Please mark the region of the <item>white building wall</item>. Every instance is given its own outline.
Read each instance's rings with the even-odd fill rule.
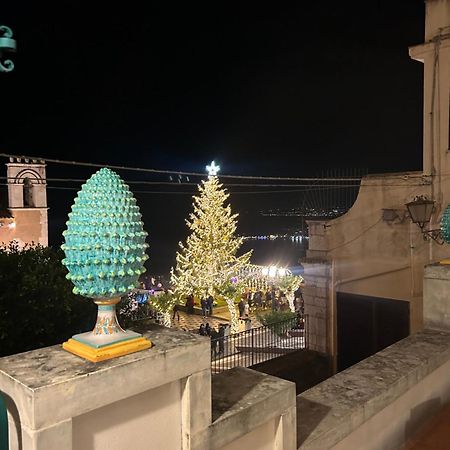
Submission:
[[[450,202],[449,108],[450,90],[450,0],[427,0],[426,5],[426,20],[425,43],[409,48],[410,57],[424,64],[424,112],[423,171],[365,177],[362,181],[358,198],[347,214],[329,222],[309,222],[310,244],[305,266],[324,259],[331,268],[328,279],[327,310],[327,331],[321,334],[327,338],[323,344],[330,355],[336,355],[336,292],[341,292],[408,301],[410,305],[410,330],[413,334],[423,326],[422,301],[423,266],[450,256],[450,250],[447,244],[442,246],[432,240],[424,241],[420,229],[407,218],[405,204],[420,194],[434,200],[436,207],[427,229],[439,229],[442,213]],[[309,314],[308,305],[313,303],[312,297],[305,296],[305,311]],[[391,220],[383,213],[384,209],[391,210]],[[314,280],[305,276],[306,283],[314,284]]]

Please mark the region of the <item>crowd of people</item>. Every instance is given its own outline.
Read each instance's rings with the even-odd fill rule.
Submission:
[[[250,313],[259,309],[264,310],[279,311],[290,310],[290,306],[285,291],[274,286],[272,286],[265,290],[254,290],[248,289],[240,295],[241,297],[237,305],[239,313],[239,318],[245,329],[251,328]],[[217,330],[207,322],[199,325],[198,333],[203,336],[209,336],[211,339],[211,353],[213,357],[219,356],[224,354],[224,343],[227,337],[230,333],[231,328],[229,324],[219,324]],[[203,319],[213,316],[214,300],[213,295],[208,295],[201,298],[199,302]],[[304,314],[304,303],[301,288],[298,288],[294,293],[293,303],[296,312],[301,315]],[[195,314],[195,309],[196,304],[194,295],[191,294],[186,297],[185,305],[187,314]],[[179,306],[175,305],[173,311],[173,319],[174,321],[176,316],[179,321]]]
[[[285,292],[272,286],[264,291],[260,290],[252,291],[251,289],[243,293],[238,304],[239,316],[241,318],[249,317],[250,311],[258,308],[264,310],[270,309],[273,311],[281,311],[290,309],[289,303]],[[294,307],[296,312],[303,314],[304,312],[304,305],[302,293],[299,287],[294,293]]]
[[[200,304],[202,312],[202,317],[205,318],[209,316],[212,316],[213,312],[214,304],[214,299],[212,295],[207,295],[209,296],[201,297]],[[186,297],[185,307],[188,314],[193,314],[195,313],[194,309],[195,305],[195,299],[193,294],[191,294]]]

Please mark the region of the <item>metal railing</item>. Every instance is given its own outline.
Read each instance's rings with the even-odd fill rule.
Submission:
[[[246,367],[250,367],[256,364],[276,358],[290,352],[308,348],[308,316],[299,314],[295,317],[268,325],[265,325],[227,336],[222,336],[211,338],[211,366],[212,374],[216,374],[237,366]]]

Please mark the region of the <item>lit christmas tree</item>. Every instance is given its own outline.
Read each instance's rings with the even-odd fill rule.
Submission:
[[[232,214],[230,205],[225,203],[229,195],[220,183],[217,176],[218,167],[213,163],[208,168],[210,176],[198,186],[199,195],[193,197],[193,205],[194,211],[190,214],[190,218],[186,221],[191,233],[188,237],[185,245],[180,242],[180,250],[176,257],[177,264],[176,269],[172,271],[172,282],[175,287],[175,293],[180,296],[185,296],[191,293],[200,298],[209,294],[224,296],[230,310],[232,331],[236,331],[237,323],[237,317],[233,298],[227,295],[231,278],[235,277],[240,269],[249,262],[251,251],[237,257],[236,254],[244,239],[235,236],[238,214]]]

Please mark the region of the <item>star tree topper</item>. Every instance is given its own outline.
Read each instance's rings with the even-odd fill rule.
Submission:
[[[211,164],[206,166],[206,168],[209,177],[217,176],[217,174],[220,170],[220,166],[218,164],[216,167],[215,161],[212,161]]]

